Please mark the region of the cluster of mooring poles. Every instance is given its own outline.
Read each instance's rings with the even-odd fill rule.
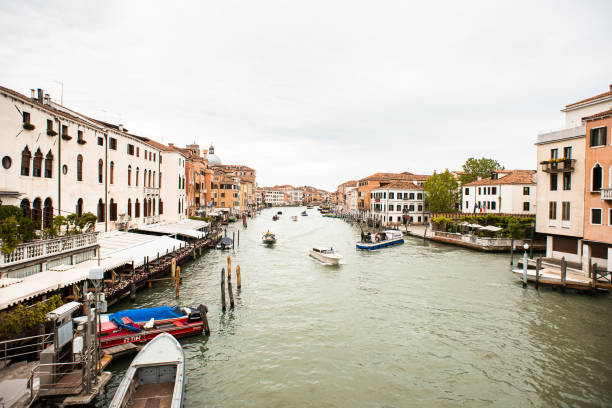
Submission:
[[[231,256],[228,256],[227,259],[228,266],[227,267],[227,288],[231,310],[234,308],[234,301],[232,285],[231,276],[232,275]],[[221,291],[222,311],[225,312],[227,308],[226,302],[225,289],[225,268],[222,268],[221,273]],[[240,265],[236,266],[236,270],[237,290],[241,290],[241,276]]]

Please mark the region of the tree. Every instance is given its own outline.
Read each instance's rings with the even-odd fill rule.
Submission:
[[[2,244],[0,249],[3,254],[9,254],[14,251],[19,243],[18,234],[18,224],[16,219],[12,215],[2,221],[0,224],[0,237]]]
[[[453,175],[446,169],[443,173],[439,173],[434,172],[432,176],[428,178],[424,185],[426,203],[428,203],[429,211],[433,213],[440,212],[455,212],[458,199],[457,192],[458,188],[458,184]]]
[[[499,170],[503,170],[504,168],[500,163],[493,159],[483,157],[479,159],[471,157],[466,160],[462,167],[464,172],[460,177],[461,184],[469,183],[478,179],[478,177],[485,178],[490,177],[492,171]]]
[[[96,230],[95,229],[95,225],[97,221],[97,216],[90,212],[86,212],[78,221],[78,225],[81,230],[87,232]]]

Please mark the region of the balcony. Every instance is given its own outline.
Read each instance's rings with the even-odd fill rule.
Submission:
[[[0,268],[44,258],[85,248],[97,246],[97,232],[88,233],[46,240],[41,240],[18,245],[14,251],[8,254],[2,254],[0,257]]]
[[[143,223],[148,225],[149,224],[155,224],[160,222],[160,218],[159,215],[157,215],[153,216],[143,217]]]
[[[539,162],[542,166],[542,171],[548,173],[574,172],[574,165],[576,161],[575,159],[559,159],[557,160],[553,159],[551,160]]]
[[[601,191],[601,199],[604,200],[612,200],[612,188],[602,188]]]
[[[159,195],[159,188],[155,187],[143,187],[145,196],[146,195]]]

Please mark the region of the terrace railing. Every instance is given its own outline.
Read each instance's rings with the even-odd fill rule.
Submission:
[[[19,244],[15,250],[8,254],[2,254],[0,257],[0,268],[39,259],[72,251],[74,250],[97,246],[97,240],[98,232],[91,232],[82,234],[37,241],[21,244]]]

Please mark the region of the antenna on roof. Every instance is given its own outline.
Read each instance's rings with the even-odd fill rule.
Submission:
[[[64,83],[61,81],[55,80],[54,82],[61,85],[61,98],[60,102],[63,107],[64,104],[64,98],[63,100],[64,94]]]

